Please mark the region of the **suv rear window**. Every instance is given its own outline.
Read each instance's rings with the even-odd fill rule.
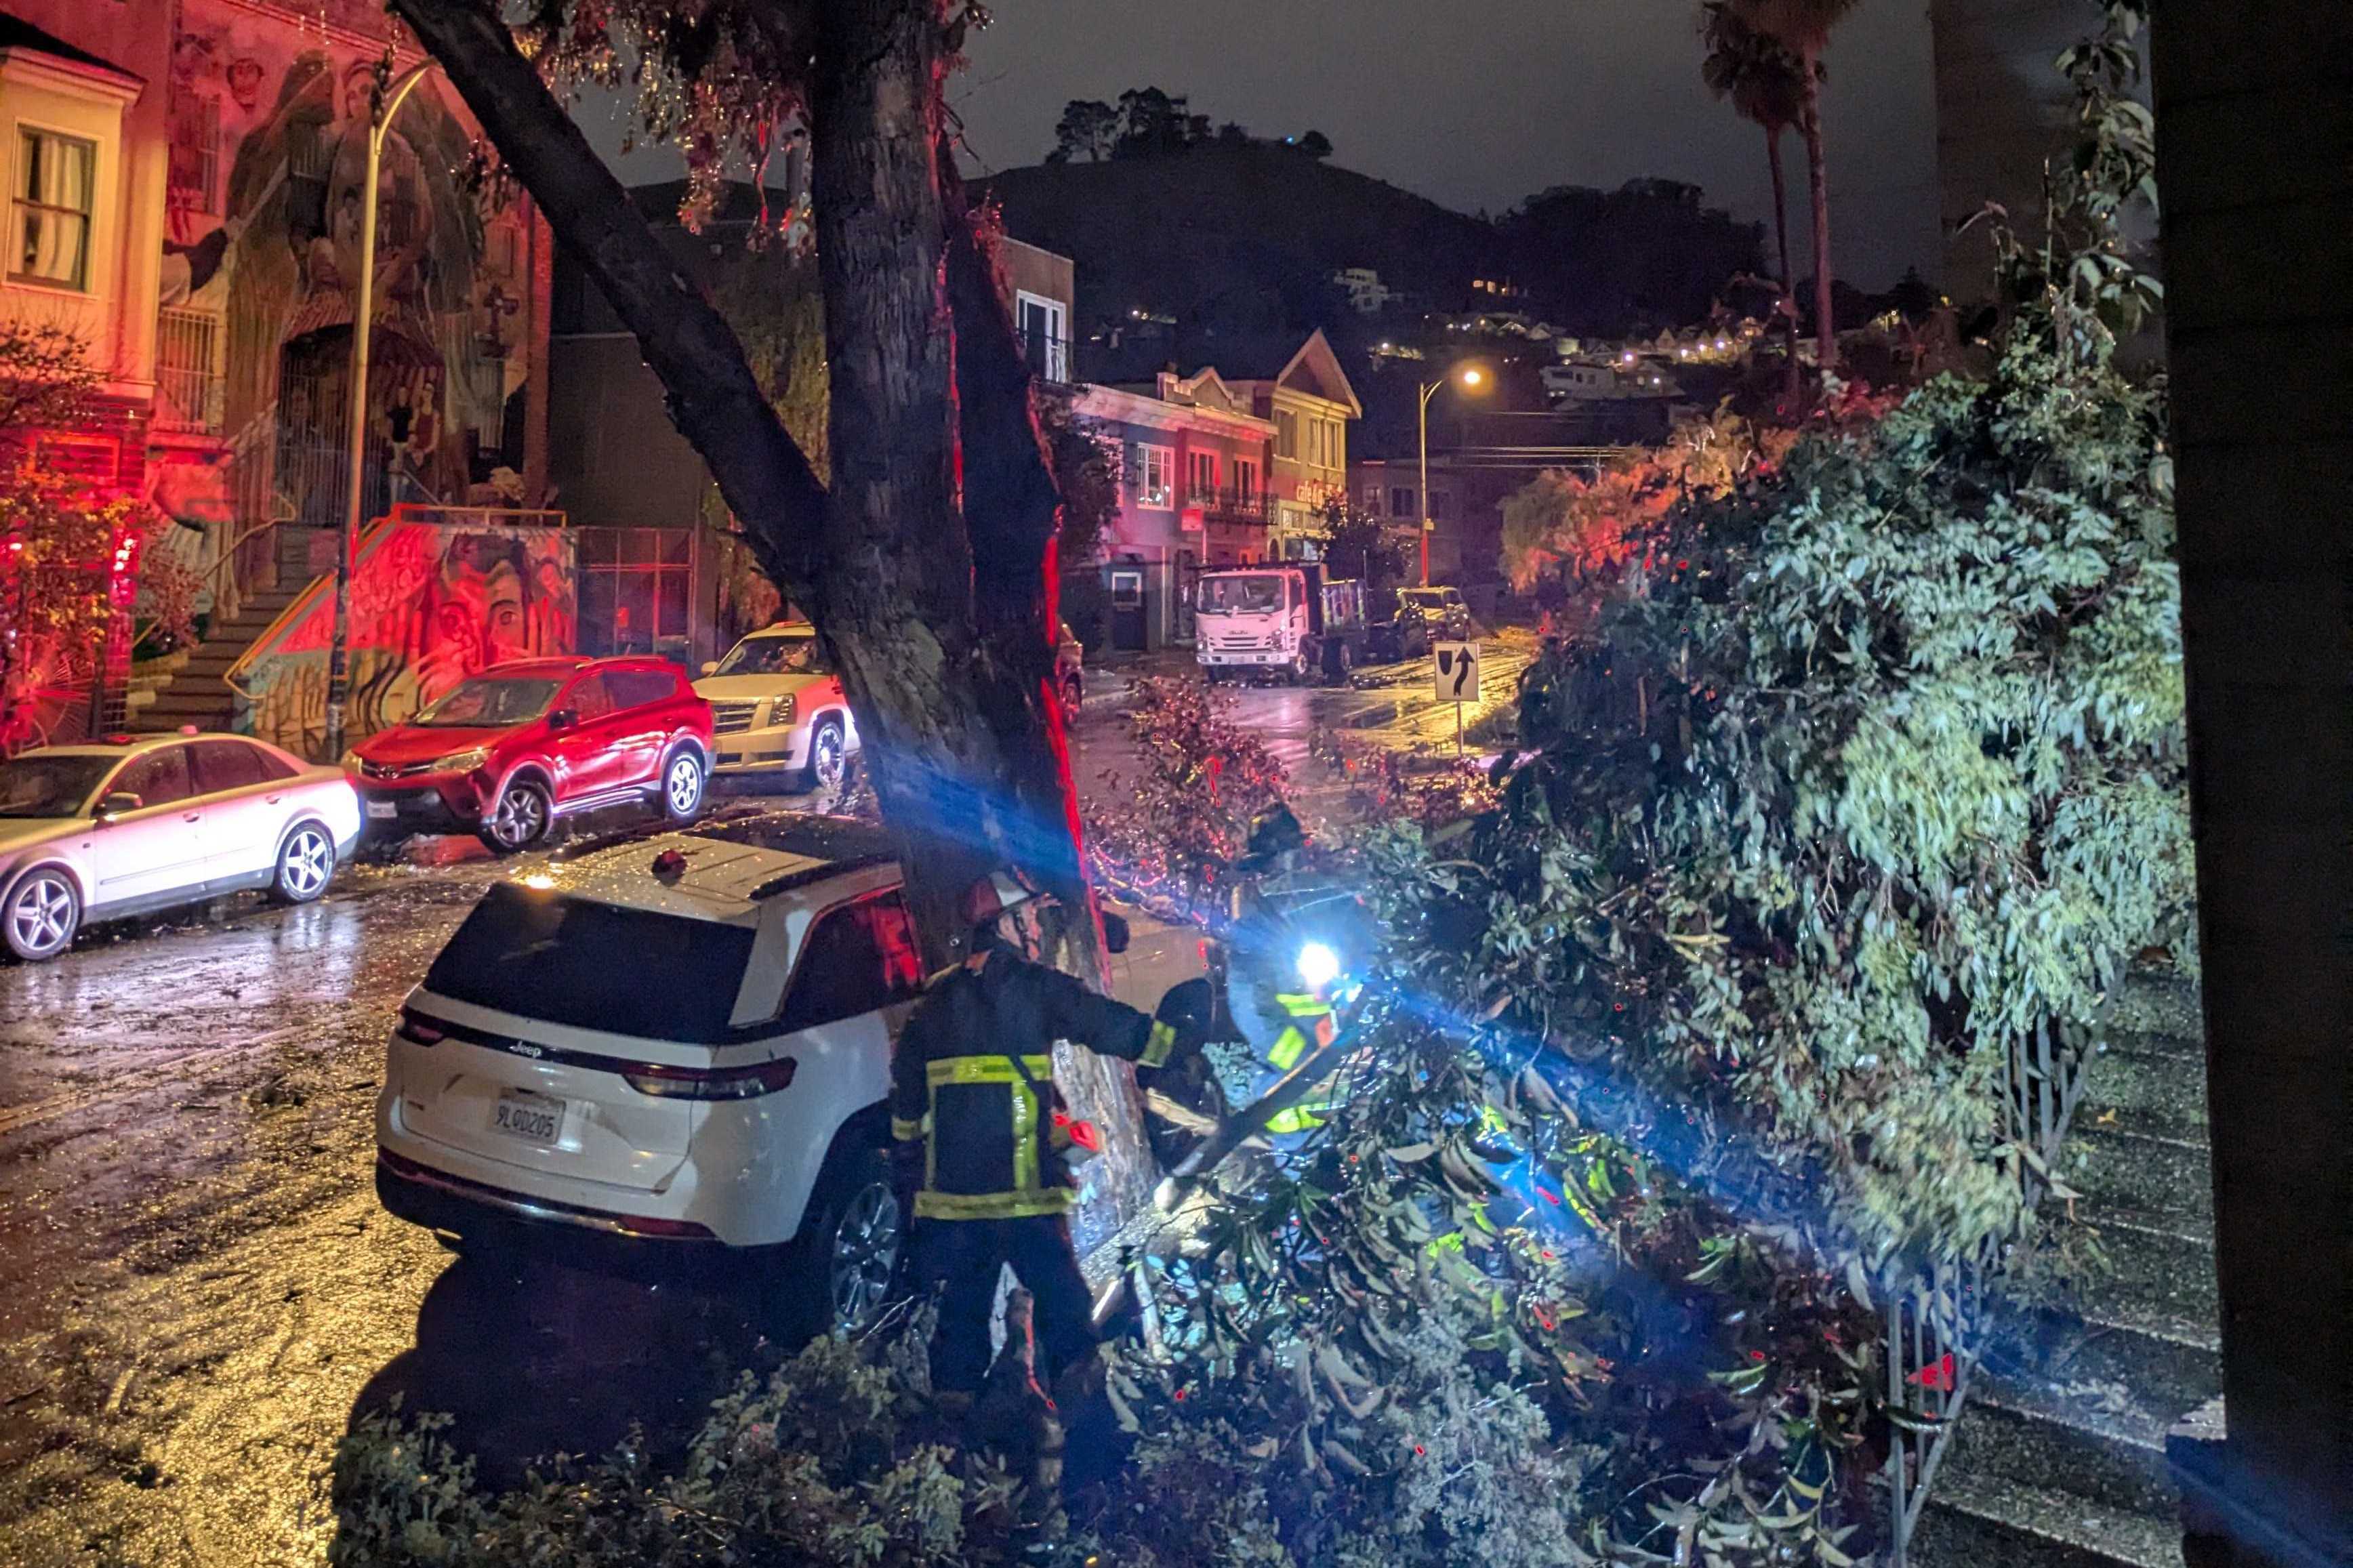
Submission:
[[[755,935],[754,929],[621,907],[509,884],[495,886],[472,911],[432,964],[424,984],[443,996],[542,1021],[646,1037],[703,1044],[723,1043]]]

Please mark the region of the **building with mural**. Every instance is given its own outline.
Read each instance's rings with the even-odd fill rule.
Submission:
[[[88,255],[79,274],[53,255],[12,268],[0,300],[84,318],[107,353],[116,468],[174,521],[160,543],[194,577],[203,643],[142,684],[161,693],[132,713],[132,724],[228,723],[235,705],[220,677],[333,556],[350,480],[351,364],[370,107],[392,29],[376,0],[5,0],[9,21],[59,47],[5,34],[0,94],[17,246],[31,210],[50,233],[83,220]],[[378,194],[372,353],[360,458],[364,517],[382,517],[395,505],[534,505],[546,489],[545,374],[552,238],[524,195],[477,168],[477,130],[453,94],[430,75],[406,98],[385,132]],[[422,63],[413,47],[393,47],[392,71]]]

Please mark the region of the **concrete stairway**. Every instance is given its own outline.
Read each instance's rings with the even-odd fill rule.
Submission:
[[[207,731],[229,729],[234,710],[234,695],[224,681],[228,670],[310,583],[308,531],[290,525],[276,531],[276,586],[248,591],[233,616],[210,624],[203,639],[168,678],[155,686],[153,700],[136,705],[128,715],[128,728],[136,732],[167,732],[190,725]]]
[[[1926,1568],[2181,1568],[2181,1527],[2162,1448],[2168,1426],[2220,1392],[2221,1375],[2201,1026],[2194,988],[2176,981],[2137,977],[2122,990],[2107,1020],[2105,1047],[2092,1060],[2062,1165],[2063,1179],[2083,1195],[2072,1205],[2046,1199],[2043,1224],[2085,1231],[2108,1266],[2054,1299],[2001,1303],[1964,1414],[1936,1478],[1912,1559]]]

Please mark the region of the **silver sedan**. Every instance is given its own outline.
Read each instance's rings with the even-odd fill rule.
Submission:
[[[240,736],[181,733],[36,749],[0,762],[0,953],[25,961],[47,960],[65,951],[85,921],[131,916],[244,889],[261,889],[280,901],[300,904],[320,897],[359,838],[360,809],[355,792],[341,769],[312,766],[273,746]]]

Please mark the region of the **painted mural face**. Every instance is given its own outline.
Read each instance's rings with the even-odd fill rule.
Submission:
[[[489,527],[474,530],[396,522],[373,536],[353,577],[352,729],[361,734],[400,722],[473,674],[511,659],[572,651],[576,646],[574,537],[565,530]],[[332,610],[325,596],[259,649],[261,679],[255,733],[297,749],[311,743],[322,729]]]
[[[375,55],[235,0],[183,0],[168,108],[173,146],[163,289],[164,303],[208,314],[216,322],[224,436],[237,444],[237,493],[245,511],[287,506],[308,517],[307,490],[341,488],[340,463],[306,459],[305,452],[341,450],[359,270],[364,180],[375,77]],[[378,195],[368,463],[387,474],[383,497],[465,505],[494,468],[521,460],[503,449],[505,397],[525,380],[523,335],[503,329],[531,289],[527,247],[503,237],[530,221],[521,211],[488,210],[461,183],[475,132],[430,80],[410,95],[384,135]],[[385,21],[375,0],[311,0],[322,19],[380,36]]]

